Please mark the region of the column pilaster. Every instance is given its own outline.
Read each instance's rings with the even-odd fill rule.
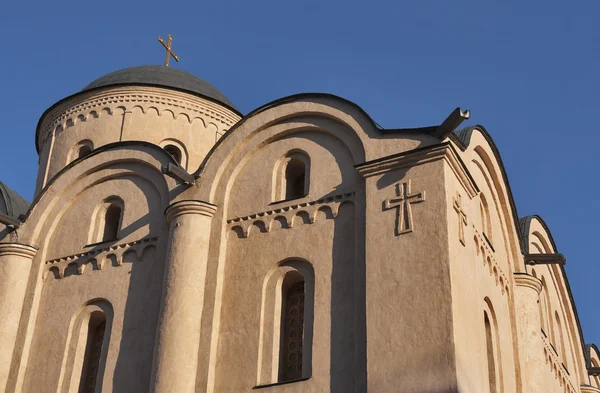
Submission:
[[[515,293],[515,302],[517,322],[517,332],[519,335],[519,351],[523,389],[524,392],[533,393],[540,393],[544,392],[544,385],[543,381],[545,361],[543,353],[543,344],[541,334],[541,324],[539,306],[539,297],[542,287],[541,281],[537,278],[531,275],[524,273],[516,273],[514,276],[516,286]]]
[[[202,314],[204,302],[205,284],[210,233],[212,219],[217,207],[204,201],[187,200],[173,203],[167,209],[165,213],[169,228],[169,238],[163,287],[162,305],[158,329],[158,338],[154,362],[155,374],[153,392],[158,393],[178,392],[183,393],[193,393],[195,389]]]
[[[5,391],[9,374],[19,326],[29,277],[31,271],[32,261],[37,252],[36,248],[26,245],[14,243],[0,243],[0,349],[0,391]]]

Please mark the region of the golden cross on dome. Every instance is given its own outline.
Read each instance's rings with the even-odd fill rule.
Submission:
[[[171,49],[172,42],[172,38],[171,34],[168,34],[168,40],[166,44],[162,38],[163,37],[158,36],[158,41],[163,45],[166,50],[166,56],[164,66],[167,67],[169,66],[169,61],[171,56],[178,62],[179,62],[179,58],[178,57]]]

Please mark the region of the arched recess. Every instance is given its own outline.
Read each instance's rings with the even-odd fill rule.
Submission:
[[[58,385],[60,393],[102,392],[103,378],[111,335],[114,316],[113,306],[105,299],[94,299],[85,303],[73,316],[70,322]]]
[[[137,176],[147,179],[154,184],[163,204],[167,207],[172,197],[171,193],[178,188],[177,181],[162,173],[162,167],[172,161],[172,158],[156,145],[144,142],[131,141],[109,144],[96,149],[76,165],[72,163],[59,172],[46,186],[33,202],[24,223],[20,228],[20,237],[29,244],[33,244],[43,249],[43,239],[48,238],[61,215],[76,196],[95,185],[122,175]],[[157,183],[155,178],[163,179],[162,183]],[[184,187],[179,186],[183,191]]]
[[[224,191],[221,187],[227,188],[227,184],[222,184],[221,179],[229,179],[258,149],[271,142],[299,132],[313,131],[326,133],[337,139],[349,152],[355,165],[368,160],[370,154],[366,150],[366,140],[371,137],[376,137],[379,133],[371,119],[360,109],[337,97],[329,96],[320,98],[293,100],[277,106],[267,107],[249,115],[229,130],[211,150],[194,176],[199,177],[198,197],[211,201],[217,200],[216,194]]]
[[[56,305],[46,307],[45,304],[51,304],[52,300],[43,297],[41,292],[47,289],[49,283],[42,280],[44,273],[44,261],[50,259],[49,250],[54,242],[50,240],[57,234],[59,228],[65,228],[69,220],[63,221],[66,213],[76,211],[70,207],[85,194],[96,195],[96,191],[89,193],[95,186],[124,177],[139,179],[155,197],[157,206],[154,210],[163,211],[170,202],[170,198],[177,190],[177,181],[161,173],[161,167],[173,161],[159,146],[146,143],[130,142],[123,142],[97,148],[83,159],[63,169],[46,187],[34,202],[23,225],[19,229],[20,240],[27,244],[35,245],[39,250],[35,263],[41,264],[42,268],[38,269],[36,280],[42,284],[35,286],[32,296],[26,302],[20,328],[19,345],[27,350],[21,355],[21,365],[44,362],[33,349],[41,346],[51,351],[58,349],[41,344],[50,336],[62,334],[61,341],[66,336],[66,331],[48,333],[44,334],[44,329],[50,329],[42,322],[51,316]],[[23,366],[19,370],[15,378],[25,384],[32,383],[33,378],[30,374],[26,375],[27,369]],[[82,238],[87,238],[90,218],[80,220],[85,224],[85,232],[81,234]],[[110,195],[104,187],[96,187],[100,194],[104,191],[108,195],[99,195],[98,200]],[[139,240],[134,230],[124,241]],[[155,219],[156,225],[164,225],[164,218],[160,215]],[[65,254],[61,252],[59,256],[82,252],[80,247]],[[157,226],[153,236],[161,234],[162,227]],[[54,375],[58,378],[59,372]],[[123,195],[125,202],[127,197]],[[85,245],[85,239],[81,245]]]
[[[267,274],[263,283],[261,311],[261,319],[259,349],[257,369],[257,385],[264,385],[298,379],[309,378],[312,374],[312,346],[314,315],[314,295],[315,283],[314,270],[310,262],[300,259],[292,258],[281,262]],[[295,302],[299,302],[297,294],[302,287],[303,311],[300,316]],[[301,367],[297,368],[299,363]]]
[[[273,177],[272,184],[273,196],[272,198],[273,202],[300,198],[309,194],[310,184],[310,159],[309,154],[297,148],[287,152],[284,156],[279,159],[273,169]]]
[[[499,393],[504,392],[504,381],[502,357],[502,347],[500,344],[500,338],[496,314],[490,299],[486,297],[484,300],[484,309],[482,323],[485,334],[485,354],[486,358],[488,387],[490,393]]]
[[[494,233],[494,239],[501,239],[503,244],[493,244],[496,250],[502,247],[513,272],[525,272],[521,254],[521,244],[519,234],[519,224],[517,212],[507,176],[498,150],[485,128],[478,125],[472,127],[468,127],[453,134],[452,139],[463,152],[462,158],[471,173],[481,173],[485,184],[477,184],[480,188],[486,184],[492,195],[486,195],[487,203],[495,206],[500,233]]]
[[[123,200],[117,196],[110,196],[98,204],[91,218],[88,244],[101,243],[118,240],[119,234],[121,228],[123,216],[124,204]]]
[[[583,334],[577,312],[564,266],[556,263],[543,265],[536,265],[535,269],[542,282],[542,292],[540,296],[544,295],[547,308],[548,331],[545,332],[549,340],[555,348],[560,359],[564,363],[573,379],[574,384],[586,383],[588,379],[585,369]],[[524,254],[531,254],[542,253],[547,254],[554,254],[558,253],[555,242],[547,225],[540,216],[535,215],[520,218],[520,234]],[[533,270],[529,266],[527,270]]]
[[[72,148],[68,158],[68,163],[84,157],[90,153],[94,149],[94,145],[92,141],[88,139],[86,139],[79,142]]]

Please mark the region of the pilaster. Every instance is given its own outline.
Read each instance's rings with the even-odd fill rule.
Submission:
[[[208,257],[209,240],[212,218],[217,206],[202,201],[186,200],[173,203],[167,208],[165,214],[170,227],[161,313],[160,318],[157,345],[154,360],[154,384],[151,390],[156,393],[179,392],[194,392],[197,369],[206,276]]]
[[[38,250],[28,245],[13,243],[0,243],[0,349],[0,391],[5,391],[11,364],[25,296],[33,258]]]
[[[517,329],[519,348],[519,356],[521,371],[523,391],[530,393],[541,393],[545,391],[544,386],[544,367],[543,344],[541,334],[541,324],[540,315],[538,307],[539,297],[542,287],[541,281],[537,278],[525,273],[514,273],[515,288],[515,302],[517,322]]]

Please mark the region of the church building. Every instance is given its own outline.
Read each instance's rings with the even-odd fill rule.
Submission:
[[[109,73],[51,106],[41,116],[34,136],[40,165],[32,204],[0,182],[0,393],[276,393],[600,393],[600,349],[585,342],[564,267],[566,261],[541,216],[519,217],[499,151],[483,125],[460,127],[470,112],[459,109],[439,115],[440,124],[421,128],[382,129],[359,105],[331,94],[299,94],[272,101],[244,115],[220,91],[202,79],[172,67],[140,66]]]

